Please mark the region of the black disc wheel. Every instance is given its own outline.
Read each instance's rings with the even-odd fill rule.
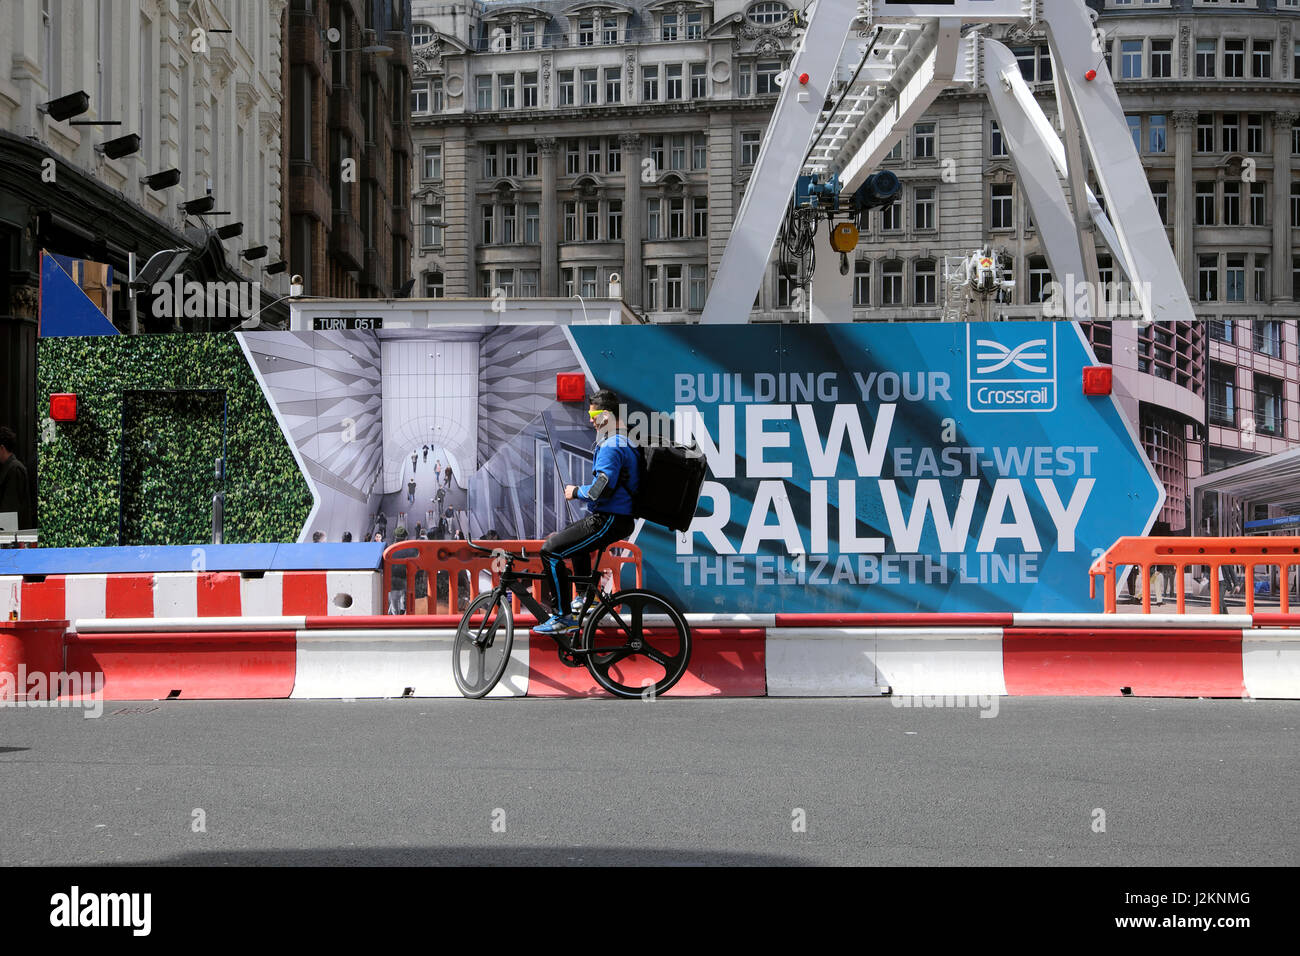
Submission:
[[[614,593],[605,605],[596,605],[584,621],[581,649],[590,651],[585,657],[586,666],[597,683],[610,693],[623,698],[650,698],[662,695],[675,685],[686,671],[691,651],[690,629],[683,615],[662,596],[646,590],[630,589]]]
[[[482,593],[470,604],[462,617],[457,629],[452,649],[452,665],[453,675],[458,687],[465,697],[477,699],[487,695],[496,686],[509,664],[513,643],[513,618],[509,596],[495,592]]]

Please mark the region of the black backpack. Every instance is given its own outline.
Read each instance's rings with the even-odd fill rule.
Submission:
[[[641,463],[640,483],[634,501],[634,516],[680,531],[687,531],[693,519],[707,472],[707,460],[698,445],[687,446],[666,441],[660,441],[637,447]]]

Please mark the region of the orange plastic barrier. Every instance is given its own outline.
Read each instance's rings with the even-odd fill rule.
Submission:
[[[1151,612],[1151,572],[1155,567],[1172,567],[1175,571],[1175,586],[1178,613],[1185,613],[1185,570],[1190,567],[1208,567],[1212,613],[1220,613],[1219,568],[1225,566],[1244,566],[1246,570],[1246,613],[1254,613],[1254,571],[1256,567],[1278,567],[1280,572],[1280,609],[1283,614],[1289,613],[1289,572],[1291,567],[1300,567],[1300,537],[1127,537],[1121,538],[1094,561],[1090,569],[1090,597],[1095,599],[1097,577],[1104,578],[1106,613],[1117,613],[1117,568],[1134,564],[1141,569],[1143,613]]]
[[[390,609],[395,589],[393,582],[395,568],[404,568],[405,588],[398,588],[404,595],[404,614],[459,614],[480,591],[480,585],[490,579],[492,588],[499,582],[500,573],[492,567],[497,559],[480,553],[461,540],[416,540],[392,544],[383,554],[384,595]],[[613,572],[613,589],[643,586],[641,548],[624,540],[609,546],[601,560],[599,570]],[[540,552],[543,542],[539,540],[494,540],[479,543],[517,554],[526,547],[529,559],[527,563],[516,561],[516,570],[541,571]],[[533,583],[533,595],[546,604],[540,580]],[[630,565],[634,572],[634,584],[624,580],[623,571]],[[520,603],[517,597],[513,599],[513,609],[518,616]]]

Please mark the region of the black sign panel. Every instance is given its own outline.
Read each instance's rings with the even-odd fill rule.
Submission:
[[[313,330],[374,330],[382,328],[383,322],[382,317],[313,317]]]

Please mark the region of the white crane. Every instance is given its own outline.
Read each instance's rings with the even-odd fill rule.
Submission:
[[[945,2],[896,2],[892,0],[815,0],[805,23],[800,24],[792,65],[778,79],[782,90],[705,306],[701,323],[745,323],[777,238],[785,249],[807,250],[818,221],[826,220],[833,252],[813,259],[810,314],[812,322],[852,321],[852,274],[842,263],[857,234],[832,222],[860,217],[871,201],[869,175],[944,89],[961,85],[984,86],[1029,204],[1054,278],[1065,287],[1088,290],[1068,318],[1098,317],[1100,283],[1093,230],[1099,233],[1137,297],[1136,312],[1145,321],[1193,321],[1192,307],[1107,68],[1093,14],[1081,0],[949,0]],[[1034,99],[1010,50],[979,32],[981,25],[1021,22],[1041,27],[1047,34],[1063,135],[1058,135]],[[1085,152],[1110,209],[1124,211],[1112,224],[1086,183]],[[770,196],[793,196],[794,204],[773,203]]]

